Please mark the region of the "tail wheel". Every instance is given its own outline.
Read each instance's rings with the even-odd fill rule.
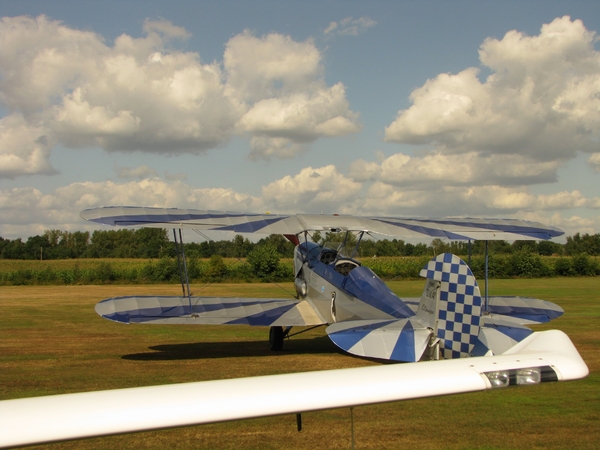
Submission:
[[[282,350],[283,345],[284,335],[284,331],[283,327],[279,326],[270,327],[269,338],[270,349],[276,351]]]

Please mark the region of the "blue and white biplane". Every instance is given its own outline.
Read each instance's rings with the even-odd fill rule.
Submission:
[[[295,243],[294,264],[296,298],[241,298],[199,297],[191,295],[188,281],[182,281],[183,296],[132,296],[107,299],[97,304],[96,312],[105,318],[122,323],[175,324],[241,324],[270,327],[269,339],[272,350],[280,350],[292,327],[327,325],[326,333],[338,347],[354,355],[387,360],[408,362],[503,354],[533,332],[526,325],[548,322],[564,313],[558,305],[542,300],[519,297],[482,297],[477,281],[467,264],[451,253],[440,254],[429,261],[419,274],[427,279],[421,298],[401,298],[395,295],[376,274],[355,258],[362,238],[370,234],[409,237],[445,238],[452,240],[490,240],[549,239],[564,234],[559,229],[541,224],[513,219],[421,219],[300,214],[286,215],[133,207],[105,207],[82,211],[83,219],[106,225],[173,228],[176,246],[183,250],[183,245],[178,245],[177,228],[181,244],[181,229],[243,233],[282,234]],[[334,248],[310,241],[310,232],[345,232],[344,242]],[[181,254],[182,272],[185,278],[185,255]],[[347,239],[352,232],[357,239]]]
[[[422,297],[414,299],[399,298],[370,270],[355,259],[356,249],[343,244],[334,249],[308,240],[310,231],[341,231],[358,234],[358,244],[365,234],[374,233],[397,236],[446,237],[452,239],[548,239],[562,234],[561,230],[536,223],[513,220],[447,219],[435,220],[313,215],[268,215],[170,209],[115,207],[83,211],[82,218],[111,225],[188,228],[203,230],[286,234],[296,245],[294,260],[297,299],[265,299],[194,297],[183,282],[184,295],[177,297],[120,297],[99,302],[95,310],[104,317],[123,323],[199,324],[241,324],[270,326],[271,348],[279,349],[292,326],[328,325],[327,334],[341,348],[354,355],[398,361],[423,361],[418,364],[388,364],[364,367],[89,392],[0,401],[0,449],[11,447],[134,432],[294,413],[301,429],[301,412],[355,406],[583,378],[590,372],[567,335],[557,329],[533,333],[526,325],[546,322],[563,314],[561,307],[541,300],[516,297],[491,297],[483,300],[472,271],[459,257],[448,253],[436,256],[420,271],[426,282]]]

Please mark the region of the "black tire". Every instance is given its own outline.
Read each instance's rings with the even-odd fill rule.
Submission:
[[[277,351],[282,350],[284,338],[284,332],[283,327],[278,326],[270,327],[269,338],[270,350]]]

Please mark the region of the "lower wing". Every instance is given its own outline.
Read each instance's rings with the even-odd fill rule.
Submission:
[[[123,323],[184,324],[242,324],[260,326],[296,326],[319,325],[324,323],[308,302],[294,300],[270,298],[173,297],[159,296],[132,296],[112,298],[102,301],[96,305],[95,309],[98,314],[107,319]]]

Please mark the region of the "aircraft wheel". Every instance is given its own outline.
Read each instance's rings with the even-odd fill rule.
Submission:
[[[283,327],[278,326],[270,327],[269,338],[270,349],[276,351],[281,350],[283,346],[284,334]]]

